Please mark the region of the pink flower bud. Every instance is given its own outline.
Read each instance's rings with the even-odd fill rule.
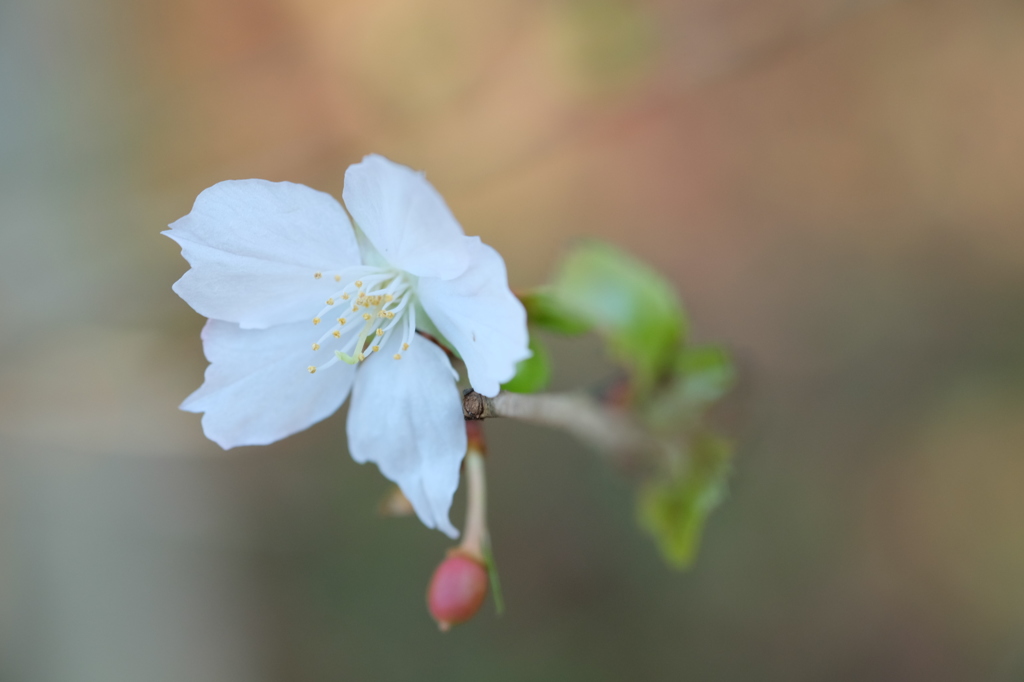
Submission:
[[[427,599],[430,612],[442,631],[447,631],[451,626],[467,621],[475,615],[484,601],[488,588],[488,575],[484,562],[457,549],[451,551],[434,572],[428,591]]]

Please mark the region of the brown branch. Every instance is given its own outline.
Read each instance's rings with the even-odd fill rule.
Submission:
[[[518,419],[561,429],[602,450],[620,454],[633,454],[660,449],[660,442],[634,421],[627,412],[603,405],[588,395],[580,392],[565,393],[522,394],[502,392],[493,398],[488,398],[469,389],[464,395],[463,408],[465,419],[472,420],[501,417]]]

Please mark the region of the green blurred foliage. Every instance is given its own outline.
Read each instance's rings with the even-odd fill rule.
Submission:
[[[736,374],[728,354],[720,347],[685,345],[688,324],[685,312],[670,283],[645,264],[609,244],[585,242],[567,255],[552,285],[522,296],[532,325],[556,332],[577,334],[592,328],[606,343],[609,354],[628,371],[630,400],[626,407],[660,445],[657,451],[648,453],[650,475],[642,485],[638,500],[640,524],[655,538],[669,564],[681,568],[692,565],[706,519],[723,498],[732,449],[722,440],[710,435],[702,425],[705,411],[729,392]],[[535,352],[534,358],[521,364],[519,374],[505,389],[538,390],[551,370],[546,355]]]
[[[571,312],[573,319],[583,320],[597,331],[606,341],[612,356],[630,372],[635,396],[642,399],[674,365],[676,353],[685,337],[687,326],[685,314],[671,286],[659,275],[642,263],[610,245],[598,242],[585,242],[568,255],[549,292],[560,308]]]
[[[680,475],[651,481],[638,496],[638,520],[640,525],[653,535],[667,562],[679,569],[690,567],[696,556],[704,526],[710,513],[724,500],[732,451],[731,446],[721,439],[704,433],[693,439],[685,471]]]
[[[550,379],[551,369],[550,356],[545,346],[537,337],[535,330],[531,329],[529,347],[532,352],[532,356],[518,363],[516,373],[512,380],[502,385],[504,390],[516,393],[533,393],[545,389]]]
[[[713,346],[683,347],[677,354],[670,381],[658,393],[657,399],[650,404],[645,414],[648,424],[655,430],[662,433],[680,432],[692,427],[701,417],[704,411],[726,395],[734,383],[735,372],[731,359],[723,349]]]
[[[534,326],[565,335],[576,335],[584,333],[591,329],[591,324],[561,302],[550,287],[540,287],[519,296],[526,309],[530,323]]]

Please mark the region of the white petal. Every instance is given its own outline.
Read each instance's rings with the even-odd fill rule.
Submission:
[[[462,273],[468,265],[467,241],[462,229],[440,195],[422,174],[377,155],[371,155],[346,170],[343,194],[345,205],[357,224],[384,258],[393,266],[415,275],[449,279]]]
[[[360,463],[375,462],[386,477],[398,484],[425,525],[439,530],[454,538],[459,534],[449,521],[449,509],[459,481],[459,470],[467,445],[461,398],[451,373],[451,365],[444,351],[422,337],[416,338],[399,361],[392,356],[400,350],[400,340],[396,334],[382,350],[368,358],[357,373],[347,424],[349,448],[353,458]]]
[[[312,318],[338,286],[331,275],[361,262],[351,222],[341,205],[329,195],[298,184],[257,180],[223,181],[201,192],[189,214],[173,223],[164,233],[181,245],[183,255],[193,267],[174,285],[174,290],[198,312],[207,317],[235,322],[246,328],[260,328]]]
[[[525,309],[509,289],[504,261],[494,249],[474,238],[471,262],[465,273],[452,280],[421,279],[418,288],[419,299],[424,310],[441,333],[456,349],[466,364],[469,378],[474,390],[490,397],[497,395],[501,384],[513,378],[519,361],[530,357]]]
[[[204,351],[210,364],[206,371],[204,384],[182,403],[181,409],[192,412],[204,412],[202,423],[205,435],[226,449],[241,445],[261,445],[273,442],[304,429],[334,413],[344,401],[350,391],[355,374],[354,367],[340,363],[311,375],[307,366],[320,364],[332,358],[330,349],[312,350],[311,345],[319,336],[309,322],[275,326],[265,330],[243,330],[237,324],[209,319],[202,333]]]

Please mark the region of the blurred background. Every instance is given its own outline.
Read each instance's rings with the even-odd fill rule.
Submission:
[[[1024,4],[1016,0],[199,0],[0,0],[0,680],[19,682],[277,682],[389,680],[1024,680]],[[342,413],[275,446],[222,452],[177,405],[202,381],[201,319],[169,287],[188,267],[161,228],[189,211],[198,191],[222,179],[254,177],[302,182],[340,197],[344,168],[371,151],[426,171],[464,226],[503,252],[516,288],[545,282],[566,247],[581,235],[604,238],[647,260],[679,286],[699,341],[724,343],[736,356],[742,380],[716,419],[738,448],[730,498],[711,520],[694,569],[672,572],[635,522],[631,486],[596,456],[562,434],[516,423],[489,423],[492,528],[508,609],[497,619],[489,603],[473,623],[441,636],[424,608],[425,583],[450,542],[411,519],[381,519],[375,509],[389,486],[374,468],[355,465],[346,452]],[[608,370],[596,340],[555,342],[558,388],[591,381]]]

